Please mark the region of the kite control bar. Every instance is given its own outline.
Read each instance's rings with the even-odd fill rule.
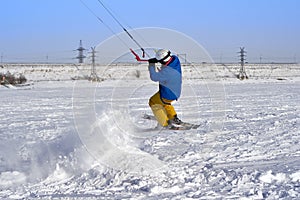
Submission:
[[[148,62],[148,59],[141,59],[138,54],[133,51],[131,48],[130,50],[132,53],[132,55],[133,53],[137,61],[142,62]]]

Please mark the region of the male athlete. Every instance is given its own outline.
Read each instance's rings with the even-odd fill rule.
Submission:
[[[178,118],[175,110],[171,103],[175,100],[179,99],[181,93],[182,79],[181,65],[178,57],[171,54],[170,50],[160,49],[156,52],[155,58],[148,59],[149,65],[148,70],[149,68],[150,77],[152,81],[159,82],[159,91],[152,96],[149,100],[149,104],[156,119],[161,126],[171,128],[182,125],[182,121]],[[160,63],[162,67],[158,70],[156,70],[155,65],[156,63]]]

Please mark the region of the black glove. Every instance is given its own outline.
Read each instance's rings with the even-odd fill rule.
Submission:
[[[147,62],[152,63],[157,63],[159,61],[155,58],[151,58],[147,60],[149,61]]]

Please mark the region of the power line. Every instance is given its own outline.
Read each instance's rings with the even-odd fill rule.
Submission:
[[[78,51],[78,56],[76,57],[79,61],[80,64],[84,62],[84,58],[86,58],[86,55],[85,57],[83,53],[86,49],[82,46],[82,40],[80,40],[79,48],[75,49]]]
[[[246,58],[245,59],[246,55],[246,52],[244,47],[240,47],[240,59],[241,63],[240,61],[241,66],[239,76],[238,74],[238,78],[241,80],[244,80],[245,78],[248,79],[248,77],[245,70],[245,66],[244,66]]]

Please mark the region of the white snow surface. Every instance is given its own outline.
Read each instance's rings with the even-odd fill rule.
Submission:
[[[180,118],[185,121],[202,124],[197,130],[173,131],[158,128],[155,121],[141,119],[143,113],[151,114],[147,99],[157,90],[157,85],[153,83],[145,76],[140,79],[124,74],[115,80],[108,80],[98,83],[92,83],[85,80],[71,81],[69,71],[62,70],[46,82],[33,70],[30,75],[30,80],[36,83],[29,89],[10,89],[1,87],[0,139],[0,199],[190,199],[300,199],[300,77],[293,78],[292,74],[263,77],[262,71],[255,71],[257,77],[242,81],[226,76],[222,78],[210,80],[185,78],[182,97],[174,104]],[[224,91],[224,98],[214,95],[214,91]],[[223,126],[215,126],[215,119]],[[212,85],[220,88],[216,90],[212,89]]]

